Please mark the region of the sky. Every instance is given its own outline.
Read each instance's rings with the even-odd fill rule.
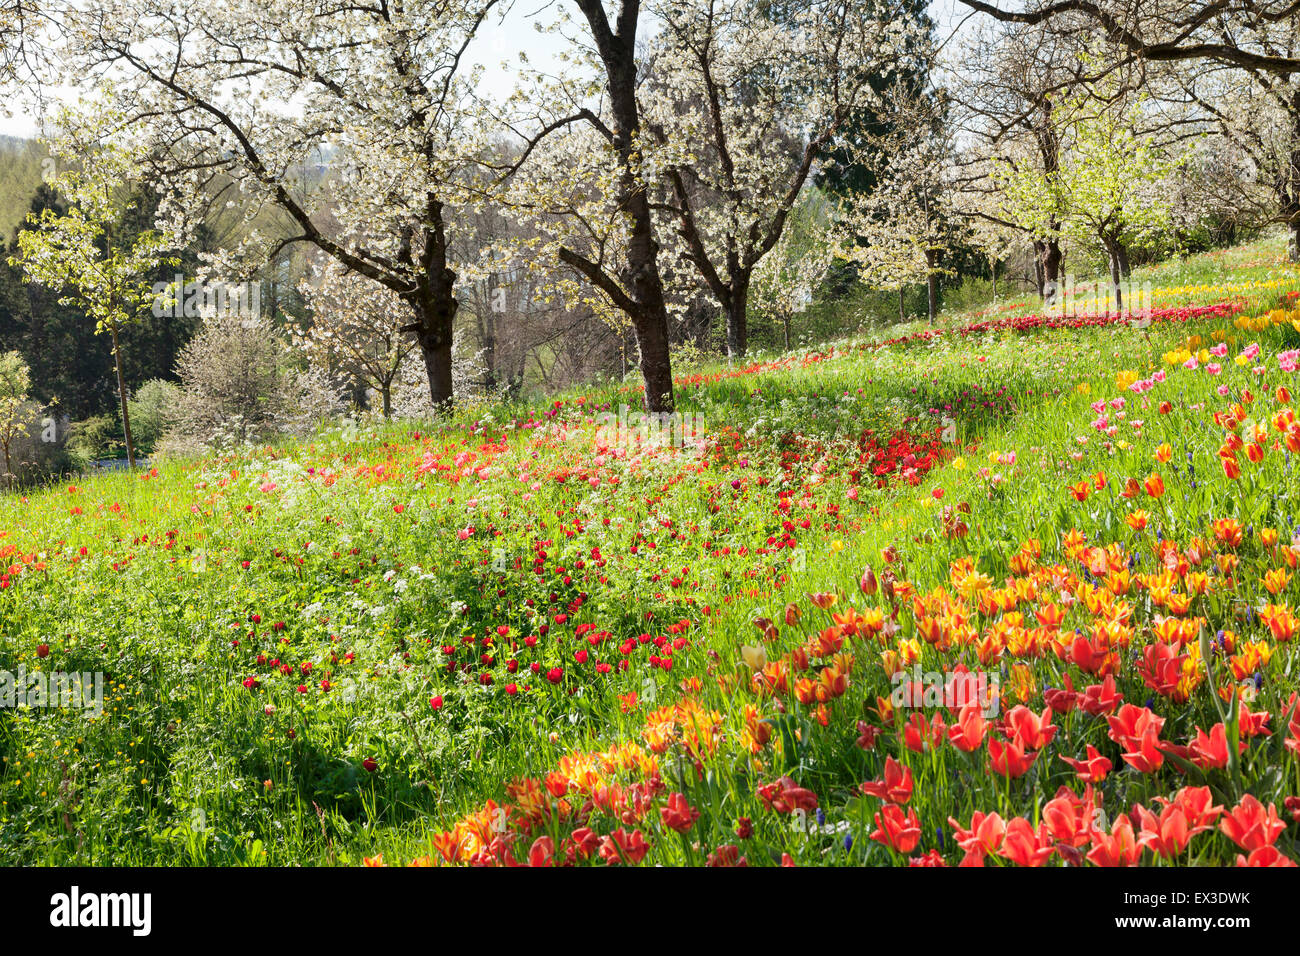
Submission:
[[[502,24],[489,23],[471,48],[472,60],[484,67],[483,92],[498,98],[504,98],[513,86],[513,75],[510,69],[502,67],[502,61],[515,62],[521,50],[526,52],[531,67],[545,70],[566,41],[554,33],[537,32],[535,23],[550,24],[554,22],[558,4],[563,0],[515,0]],[[938,36],[943,40],[971,11],[956,0],[933,0],[929,8],[937,26]],[[0,134],[27,137],[36,136],[38,124],[35,115],[19,103],[10,103],[13,115],[0,117]]]

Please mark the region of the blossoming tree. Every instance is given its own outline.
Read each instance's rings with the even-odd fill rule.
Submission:
[[[415,0],[400,3],[332,4],[286,0],[232,0],[218,4],[195,0],[125,0],[74,7],[66,13],[64,66],[89,87],[112,79],[124,125],[144,131],[155,150],[151,172],[168,193],[160,214],[169,234],[189,236],[214,204],[243,210],[247,227],[237,245],[209,258],[208,271],[224,276],[245,276],[292,243],[307,243],[404,300],[415,316],[402,330],[413,334],[422,354],[434,408],[445,408],[452,399],[452,349],[457,273],[449,239],[463,208],[490,201],[478,166],[493,130],[475,92],[478,68],[467,66],[467,51],[484,20],[504,5],[496,0]],[[277,216],[279,230],[253,228],[254,221],[269,209]]]
[[[814,0],[776,5],[746,0],[660,0],[652,7],[665,28],[652,42],[643,106],[646,125],[661,152],[662,211],[668,215],[678,257],[689,263],[723,310],[728,355],[743,356],[747,347],[747,307],[755,270],[780,241],[793,209],[817,164],[834,145],[851,150],[852,142],[844,136],[853,117],[884,105],[875,83],[905,49],[929,44],[920,22],[901,16],[895,4],[856,0]]]

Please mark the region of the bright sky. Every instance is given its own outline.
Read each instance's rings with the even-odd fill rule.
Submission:
[[[515,0],[512,8],[502,24],[491,23],[471,47],[472,59],[484,67],[483,87],[494,97],[504,97],[511,89],[514,83],[512,70],[502,68],[502,61],[515,62],[520,51],[526,52],[531,67],[546,70],[565,41],[556,34],[537,32],[535,23],[550,24],[555,21],[557,5],[564,0]],[[956,0],[931,0],[931,14],[936,22],[940,39],[946,39],[951,32],[971,11]],[[31,111],[18,103],[11,103],[13,116],[0,116],[0,134],[29,137],[37,133],[37,120]]]

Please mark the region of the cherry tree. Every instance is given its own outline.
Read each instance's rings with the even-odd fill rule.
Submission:
[[[1059,170],[1052,176],[1033,169],[1005,167],[999,178],[1010,203],[1016,206],[1024,220],[1043,229],[1048,219],[1062,221],[1065,229],[1080,240],[1097,244],[1107,260],[1117,307],[1123,307],[1121,280],[1129,275],[1129,247],[1146,241],[1169,221],[1171,193],[1164,184],[1179,160],[1155,143],[1151,136],[1139,136],[1133,129],[1139,105],[1135,102],[1108,109],[1085,104],[1081,98],[1060,105],[1072,115],[1066,148]]]
[[[152,147],[151,175],[166,193],[159,222],[177,240],[190,236],[209,210],[223,205],[243,212],[246,231],[236,246],[209,257],[208,273],[244,277],[294,243],[307,243],[403,300],[414,317],[401,331],[412,333],[422,355],[434,408],[447,408],[453,396],[452,354],[458,272],[449,241],[464,209],[492,201],[479,163],[495,130],[475,93],[479,70],[468,65],[467,51],[482,23],[503,5],[497,0],[412,0],[338,4],[311,0],[119,0],[111,4],[74,5],[65,15],[63,66],[86,87],[111,82],[123,125],[141,131]],[[252,227],[268,211],[274,214],[277,229]]]
[[[725,318],[728,355],[741,357],[747,348],[747,307],[755,270],[780,241],[793,208],[817,163],[836,144],[848,149],[850,125],[856,116],[884,105],[875,85],[904,49],[927,52],[930,39],[922,24],[902,15],[901,5],[870,0],[808,0],[776,5],[750,0],[656,0],[652,8],[664,27],[652,41],[642,104],[644,123],[661,152],[659,167],[663,198],[656,207],[669,218],[664,231],[673,236],[675,256],[688,262],[721,306]]]
[[[876,139],[872,153],[877,158],[876,187],[866,198],[844,203],[840,212],[843,234],[850,238],[842,243],[841,256],[857,264],[864,282],[877,289],[899,291],[902,318],[902,292],[908,285],[926,283],[929,322],[933,323],[937,315],[939,279],[950,271],[942,259],[961,231],[961,219],[953,209],[951,132],[944,124],[945,95],[941,90],[919,97],[897,88],[889,94],[891,120],[887,133]]]
[[[1039,25],[984,23],[965,35],[951,66],[955,76],[952,88],[956,123],[966,144],[958,186],[959,201],[971,224],[990,236],[1008,228],[1018,231],[1033,244],[1038,292],[1045,301],[1053,301],[1063,272],[1062,223],[1059,215],[1048,214],[1030,223],[1019,216],[1014,204],[1005,203],[993,172],[1009,167],[1052,178],[1060,167],[1065,122],[1070,118],[1058,105],[1105,67],[1089,62],[1086,40],[1070,34],[1063,34]]]
[[[12,460],[13,450],[19,439],[28,435],[28,394],[31,384],[30,371],[17,351],[0,352],[0,451],[3,455],[4,470],[0,477],[4,479],[7,487],[12,488],[16,480],[15,465]]]
[[[1200,117],[1217,142],[1201,149],[1202,156],[1214,149],[1214,163],[1228,162],[1232,168],[1230,175],[1202,178],[1198,184],[1207,192],[1215,193],[1237,216],[1258,222],[1270,220],[1284,224],[1289,234],[1288,254],[1292,261],[1300,261],[1300,73],[1283,75],[1256,70],[1244,70],[1230,65],[1199,62],[1172,65],[1166,73],[1175,88],[1156,91],[1164,101]],[[1280,38],[1279,46],[1295,49],[1300,39],[1293,34]]]
[[[655,150],[643,127],[639,94],[641,58],[638,54],[638,31],[643,22],[641,0],[622,0],[611,14],[602,0],[574,0],[580,28],[562,7],[555,29],[569,38],[566,69],[557,75],[527,74],[512,107],[528,113],[530,124],[515,120],[524,142],[519,155],[503,172],[524,171],[511,179],[510,201],[521,222],[520,236],[500,253],[536,270],[555,260],[567,267],[566,274],[547,281],[548,294],[562,298],[567,308],[588,307],[616,328],[631,327],[635,334],[648,412],[667,413],[675,408],[669,344],[669,304],[660,265],[661,244],[648,192]]]
[[[776,317],[782,322],[784,349],[791,348],[791,322],[794,314],[803,311],[812,300],[835,258],[840,246],[829,204],[823,197],[813,191],[792,210],[788,222],[775,246],[758,264],[753,273],[751,305]]]
[[[403,332],[412,320],[412,309],[398,294],[382,284],[348,269],[336,260],[328,259],[319,265],[319,274],[300,283],[300,289],[311,312],[310,326],[294,337],[294,342],[308,357],[311,362],[333,374],[342,372],[379,393],[385,419],[393,415],[393,389],[407,357],[416,347],[415,341]]]
[[[967,189],[955,188],[951,194],[952,214],[964,223],[966,244],[982,253],[989,264],[994,301],[998,294],[998,265],[1018,247],[1024,245],[1024,232],[1007,218],[1001,195],[996,189]],[[986,160],[962,172],[973,170],[975,181],[994,181],[989,168],[993,164]],[[1041,257],[1036,255],[1036,266],[1041,267]]]
[[[1005,23],[1040,26],[1057,36],[1090,34],[1108,41],[1111,64],[1185,64],[1190,98],[1201,103],[1237,145],[1252,153],[1252,163],[1272,180],[1277,200],[1276,219],[1286,224],[1291,236],[1289,251],[1292,261],[1300,261],[1300,87],[1295,78],[1300,75],[1300,7],[1294,0],[1049,0],[1014,9],[986,0],[960,0],[964,5]],[[1242,114],[1213,107],[1196,89],[1194,73],[1214,72],[1216,66],[1238,71],[1284,117],[1285,159],[1274,166],[1262,153],[1264,145],[1240,134]]]

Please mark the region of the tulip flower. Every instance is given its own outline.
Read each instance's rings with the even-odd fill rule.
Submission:
[[[883,779],[865,782],[860,785],[860,790],[864,795],[873,796],[889,802],[902,805],[910,801],[913,791],[913,780],[911,768],[900,765],[892,756],[887,756]]]
[[[1045,827],[1036,832],[1028,820],[1017,817],[1008,823],[999,855],[1021,866],[1035,867],[1040,866],[1050,858],[1055,851],[1055,841]]]
[[[1021,745],[1014,742],[1005,742],[995,738],[989,740],[989,749],[990,765],[993,772],[1013,779],[1024,775],[1034,763],[1038,753],[1026,754]]]
[[[685,796],[680,793],[673,793],[667,799],[665,806],[661,808],[661,819],[664,825],[680,833],[684,833],[691,829],[700,815],[700,811],[689,804]]]
[[[1100,754],[1095,746],[1087,744],[1087,759],[1081,760],[1061,755],[1060,759],[1074,768],[1078,777],[1082,780],[1089,783],[1101,783],[1112,768],[1112,760]]]
[[[1141,830],[1138,841],[1141,846],[1149,848],[1161,856],[1171,858],[1179,856],[1185,849],[1191,837],[1191,833],[1185,815],[1180,807],[1174,804],[1167,805],[1158,817],[1140,804],[1134,807],[1135,814],[1140,822]]]
[[[1087,859],[1095,865],[1102,867],[1136,866],[1143,848],[1138,840],[1128,815],[1120,814],[1113,822],[1109,834],[1094,829],[1092,835],[1093,847],[1087,855]]]
[[[916,848],[921,836],[920,823],[915,811],[908,809],[905,814],[902,806],[892,803],[886,805],[879,811],[874,814],[875,830],[871,833],[870,838],[903,855],[909,854]]]
[[[1219,824],[1221,831],[1242,849],[1250,852],[1273,844],[1286,825],[1278,816],[1276,805],[1270,804],[1267,809],[1251,794],[1247,794],[1238,805],[1222,817]]]

